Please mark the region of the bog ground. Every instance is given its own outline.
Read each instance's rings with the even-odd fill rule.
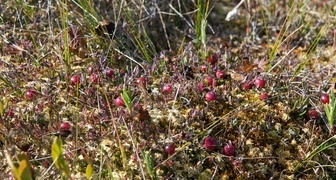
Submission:
[[[335,135],[336,103],[334,92],[336,88],[336,50],[335,1],[229,1],[225,0],[169,1],[144,1],[138,0],[122,1],[111,1],[65,0],[61,1],[11,0],[0,2],[1,13],[0,20],[1,41],[0,52],[0,156],[4,162],[0,166],[0,178],[5,179],[334,179],[336,175]]]

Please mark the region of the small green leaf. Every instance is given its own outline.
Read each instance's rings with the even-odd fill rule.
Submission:
[[[87,166],[86,171],[86,177],[87,179],[91,179],[93,172],[93,168],[91,163],[90,162]]]

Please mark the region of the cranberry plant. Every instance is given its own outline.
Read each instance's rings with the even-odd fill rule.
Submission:
[[[2,45],[0,49],[0,157],[7,160],[0,168],[0,178],[5,179],[161,179],[248,179],[332,179],[335,175],[335,145],[333,133],[335,116],[335,94],[319,94],[333,90],[335,67],[335,27],[330,9],[333,3],[314,1],[274,1],[246,3],[226,0],[220,1],[201,0],[193,1],[161,1],[157,3],[150,1],[99,1],[75,0],[66,2],[46,3],[42,1],[2,2],[1,33]]]

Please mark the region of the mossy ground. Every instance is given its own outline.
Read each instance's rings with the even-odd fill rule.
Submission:
[[[61,179],[62,173],[52,165],[51,148],[53,140],[58,135],[60,123],[68,120],[72,125],[70,136],[62,137],[65,162],[69,164],[73,179],[84,179],[88,163],[93,165],[93,179],[156,179],[271,179],[313,179],[320,178],[331,179],[336,176],[335,145],[309,157],[324,142],[333,145],[335,137],[330,131],[322,105],[319,99],[321,94],[334,90],[336,67],[335,47],[334,2],[328,1],[324,4],[316,1],[284,2],[269,1],[246,2],[240,7],[236,19],[225,21],[226,14],[239,2],[223,1],[210,1],[211,12],[208,17],[207,40],[200,48],[196,48],[194,22],[196,5],[191,2],[173,2],[163,1],[157,4],[150,2],[143,4],[136,1],[124,2],[114,1],[94,2],[91,9],[78,1],[39,2],[35,1],[1,1],[1,28],[0,93],[1,97],[0,120],[0,136],[1,156],[6,163],[4,152],[8,153],[17,166],[18,154],[28,154],[36,179]],[[132,110],[114,105],[113,100],[121,94],[124,86],[132,91]],[[103,19],[115,23],[116,31],[106,37],[96,28]],[[261,77],[267,81],[265,88],[245,90],[240,86],[245,82],[253,82],[256,77]],[[209,135],[218,141],[218,148],[210,153],[203,146],[203,139]],[[237,151],[233,157],[223,155],[223,146],[231,142]],[[176,153],[169,157],[163,150],[168,143],[175,143]],[[7,163],[0,166],[0,177],[7,178],[11,173]],[[209,90],[217,94],[216,101],[206,102],[204,96]],[[171,84],[174,91],[170,94],[165,94],[160,89],[166,84]],[[81,80],[79,86],[72,85],[70,79],[72,75],[79,75]],[[212,54],[218,58],[218,62],[212,65],[207,62],[207,57]],[[140,77],[146,77],[146,86],[137,85],[135,80]],[[219,68],[226,74],[225,78],[216,78],[215,73]],[[317,110],[318,118],[312,118],[307,115],[308,110]],[[32,98],[25,97],[26,90],[34,90],[37,94]],[[213,77],[215,84],[207,86],[205,77]],[[259,97],[261,93],[267,93],[271,97],[261,101]],[[105,74],[107,68],[115,71],[112,78]],[[201,81],[206,85],[204,89],[196,88]],[[99,82],[92,81],[92,76],[98,76]],[[201,64],[206,66],[206,72],[200,70]]]

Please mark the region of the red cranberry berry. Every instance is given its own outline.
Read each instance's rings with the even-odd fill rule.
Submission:
[[[217,79],[224,79],[225,78],[225,74],[222,70],[218,69],[215,74]]]
[[[80,82],[80,77],[77,75],[73,75],[70,80],[73,86],[74,85],[78,85]]]
[[[218,58],[216,54],[212,54],[206,58],[206,61],[210,63],[211,65],[215,65],[217,63],[218,59]]]
[[[173,88],[171,84],[165,84],[162,89],[163,92],[169,94],[172,92]]]
[[[308,117],[314,119],[318,119],[319,118],[319,114],[316,110],[312,109],[309,109],[307,112]]]
[[[253,85],[251,82],[244,82],[241,86],[242,89],[244,90],[248,90],[252,89]]]
[[[139,85],[146,86],[146,78],[144,77],[140,77],[136,80],[136,84]]]
[[[228,145],[224,146],[223,150],[223,154],[227,156],[234,156],[235,152],[235,147],[230,143],[231,144],[226,144]]]
[[[62,122],[60,126],[60,134],[61,136],[66,137],[71,133],[70,128],[71,130],[71,126],[69,122]]]
[[[25,95],[28,100],[29,100],[33,99],[36,95],[36,91],[35,90],[31,90],[29,89],[27,90]]]
[[[92,74],[93,72],[93,68],[91,66],[87,68],[87,70],[88,74]]]
[[[205,86],[203,82],[199,82],[197,85],[197,90],[200,91],[204,91],[202,90],[206,87]]]
[[[105,75],[110,78],[114,75],[114,71],[113,70],[109,68],[110,69],[106,69],[105,71]]]
[[[264,88],[266,84],[266,80],[263,79],[259,77],[257,77],[254,81],[254,85],[258,88]]]
[[[207,86],[213,86],[214,82],[213,78],[209,77],[206,77],[205,80],[205,84],[206,82]]]
[[[216,149],[217,147],[217,141],[214,139],[210,137],[206,137],[204,140],[204,148],[207,150],[212,151]]]
[[[70,131],[71,127],[70,123],[68,122],[62,122],[60,126],[60,131]]]
[[[204,63],[202,66],[201,64],[200,70],[202,73],[206,73],[207,69],[207,67]]]
[[[259,98],[261,99],[259,100],[263,100],[261,101],[268,99],[270,97],[267,93],[263,92],[261,93]]]
[[[327,94],[322,94],[320,98],[321,103],[324,104],[329,104],[330,99],[329,101],[329,95]]]
[[[172,143],[167,145],[166,145],[164,149],[165,152],[169,155],[171,155],[175,153],[175,147],[174,143]]]
[[[205,100],[210,102],[211,101],[217,100],[215,99],[217,98],[215,93],[211,91],[209,92],[207,92],[205,96]]]
[[[121,96],[119,96],[115,99],[114,100],[114,104],[119,107],[122,106],[124,106],[124,103]]]
[[[99,78],[98,74],[94,73],[90,75],[90,81],[93,83],[97,84],[99,82]]]
[[[5,114],[9,117],[13,117],[14,116],[14,112],[13,109],[8,109],[7,113]]]

